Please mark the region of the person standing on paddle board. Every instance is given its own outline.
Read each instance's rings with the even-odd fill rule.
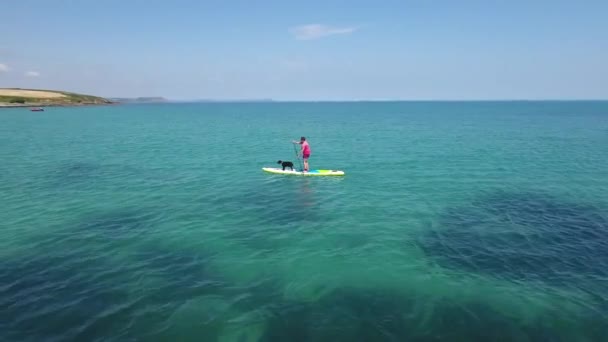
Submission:
[[[308,142],[307,142],[305,137],[301,137],[300,142],[294,141],[292,142],[295,144],[300,144],[301,146],[301,155],[304,162],[304,172],[308,172],[309,168],[308,163],[308,158],[310,157],[311,151],[310,147]]]

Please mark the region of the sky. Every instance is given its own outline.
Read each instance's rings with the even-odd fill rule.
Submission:
[[[12,87],[65,90],[108,97],[160,96],[178,100],[203,99],[349,100],[477,100],[512,99],[608,99],[608,1],[492,0],[345,1],[327,0],[292,1],[99,0],[20,0],[4,1],[0,9],[0,87]]]

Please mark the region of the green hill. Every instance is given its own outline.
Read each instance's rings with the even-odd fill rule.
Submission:
[[[67,106],[90,105],[96,105],[111,104],[113,102],[105,98],[62,91],[12,88],[0,88],[0,106]]]

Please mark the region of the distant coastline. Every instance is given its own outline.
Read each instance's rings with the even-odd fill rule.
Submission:
[[[469,99],[381,99],[321,100],[280,100],[269,98],[251,98],[215,99],[211,98],[193,99],[168,99],[160,96],[138,97],[102,97],[55,90],[12,88],[0,88],[0,108],[39,107],[64,107],[133,104],[192,103],[212,104],[239,103],[316,103],[397,103],[401,102],[422,103],[515,103],[520,102],[524,103],[555,102],[606,102],[606,99],[481,99],[477,100]]]
[[[128,104],[129,103],[161,103],[170,102],[170,101],[163,97],[142,97],[130,98],[116,97],[112,97],[114,98],[109,98],[109,100],[118,103]]]
[[[29,107],[71,106],[109,105],[116,103],[110,100],[100,97],[63,91],[31,89],[11,88],[0,88],[0,108]]]

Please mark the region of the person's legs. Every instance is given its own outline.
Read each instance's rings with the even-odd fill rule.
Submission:
[[[303,156],[304,166],[304,171],[308,171],[309,169],[308,160],[309,156]]]

